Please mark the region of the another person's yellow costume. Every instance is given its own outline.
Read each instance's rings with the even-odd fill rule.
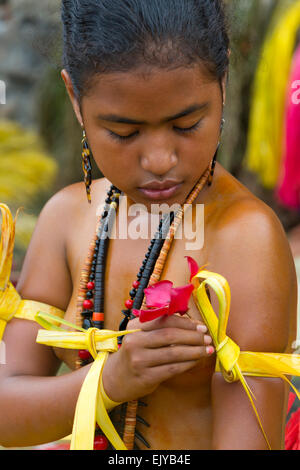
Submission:
[[[22,300],[9,280],[11,270],[15,230],[15,223],[7,206],[0,204],[0,209],[2,213],[2,233],[0,245],[0,314],[1,340],[6,324],[12,317],[36,321],[47,330],[38,331],[37,342],[41,344],[72,349],[88,349],[95,360],[84,382],[77,403],[72,433],[71,450],[93,450],[95,424],[96,420],[102,430],[116,450],[126,450],[125,446],[110,420],[107,412],[118,404],[110,400],[105,393],[102,383],[102,370],[109,353],[117,351],[117,337],[126,334],[132,334],[138,330],[117,332],[92,328],[85,330],[68,322],[63,319],[64,312],[48,305],[28,300]],[[230,288],[225,278],[218,274],[201,269],[192,279],[195,288],[193,294],[195,302],[210,332],[216,351],[217,358],[215,371],[221,373],[227,382],[240,381],[248,396],[264,436],[269,448],[270,444],[264,430],[252,398],[253,395],[243,376],[276,377],[282,378],[290,384],[300,400],[300,395],[284,374],[300,376],[300,355],[251,352],[241,352],[239,346],[226,335],[226,330],[230,309]],[[219,311],[217,316],[212,307],[206,292],[206,285],[213,289],[219,299]],[[75,332],[65,331],[59,324],[74,328]],[[85,406],[88,400],[89,406]]]
[[[245,162],[248,169],[256,173],[259,177],[261,182],[266,188],[273,189],[278,182],[283,152],[284,123],[286,94],[294,51],[297,32],[300,26],[300,2],[296,1],[286,7],[283,1],[283,5],[279,2],[275,15],[274,23],[271,27],[261,53],[260,59],[255,78],[251,108],[247,148],[245,158]]]

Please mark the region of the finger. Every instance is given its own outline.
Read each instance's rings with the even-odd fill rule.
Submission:
[[[159,348],[154,350],[146,350],[137,358],[138,364],[135,364],[140,368],[147,368],[156,367],[168,364],[176,364],[193,361],[198,361],[202,358],[207,357],[211,355],[211,351],[205,346],[188,346],[182,345],[178,346],[177,345],[163,348]]]
[[[137,339],[142,341],[144,348],[154,349],[156,348],[167,347],[171,345],[182,345],[197,346],[210,345],[212,342],[212,338],[207,334],[203,333],[197,329],[193,330],[190,330],[178,328],[163,328],[150,331],[143,331]]]
[[[142,324],[139,320],[139,318],[135,318],[131,320],[130,320],[127,325],[126,329],[129,330],[141,329],[142,325]]]
[[[149,369],[149,375],[152,375],[154,379],[161,383],[172,378],[173,377],[181,374],[197,366],[198,361],[190,361],[168,364],[160,365]]]
[[[167,315],[148,322],[143,323],[139,323],[139,327],[144,331],[149,331],[157,329],[166,328],[180,328],[188,330],[196,330],[197,325],[204,325],[203,322],[198,321],[190,319],[186,317],[176,316],[178,315],[166,316]]]

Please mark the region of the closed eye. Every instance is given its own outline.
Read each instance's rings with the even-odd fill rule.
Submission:
[[[200,128],[202,119],[201,121],[200,119],[197,123],[190,127],[186,128],[182,128],[174,126],[174,130],[181,133],[191,133],[196,131]]]
[[[121,141],[127,141],[139,135],[139,131],[135,131],[134,133],[124,136],[118,134],[112,131],[107,129],[108,132],[111,137],[116,140],[120,142]],[[173,129],[177,132],[186,134],[195,132],[196,131],[200,128],[202,119],[200,119],[197,123],[190,127],[186,128],[182,128],[174,126]]]
[[[126,136],[122,136],[110,130],[108,130],[109,135],[114,139],[118,141],[125,141],[130,139],[138,135],[139,133],[139,131],[137,131],[133,133]]]

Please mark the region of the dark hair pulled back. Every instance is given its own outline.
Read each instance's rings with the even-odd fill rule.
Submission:
[[[112,72],[124,72],[135,69],[142,65],[163,68],[173,68],[193,65],[198,62],[206,66],[206,70],[212,79],[221,81],[228,69],[228,58],[229,40],[226,14],[223,0],[62,0],[63,44],[63,66],[70,75],[76,96],[79,101],[87,94],[96,74]]]

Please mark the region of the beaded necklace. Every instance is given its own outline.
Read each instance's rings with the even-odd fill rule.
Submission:
[[[96,232],[90,245],[89,252],[81,276],[77,304],[76,323],[86,329],[93,327],[104,329],[104,288],[106,261],[109,239],[118,208],[121,191],[112,185],[107,194],[105,205],[102,215],[98,218]],[[184,211],[182,207],[175,213],[171,212],[166,214],[160,220],[158,229],[150,244],[140,269],[129,293],[130,298],[125,301],[125,307],[122,311],[124,317],[120,324],[119,330],[125,330],[129,320],[133,318],[132,309],[140,309],[144,307],[144,289],[159,281],[165,264],[166,259],[177,229],[182,220]],[[141,441],[146,447],[150,447],[148,443],[136,429],[136,422],[149,426],[147,422],[137,415],[138,405],[147,406],[144,402],[136,400],[120,406],[117,418],[116,428],[123,427],[123,440],[127,449],[138,448],[136,440]],[[207,169],[189,195],[185,204],[189,205],[193,203],[209,179],[210,169]],[[99,436],[100,429],[96,429],[95,448],[104,450],[109,446],[105,436]],[[77,367],[83,366],[89,363],[92,359],[88,351],[79,351],[78,356]],[[120,338],[118,342],[120,348],[122,340]]]

